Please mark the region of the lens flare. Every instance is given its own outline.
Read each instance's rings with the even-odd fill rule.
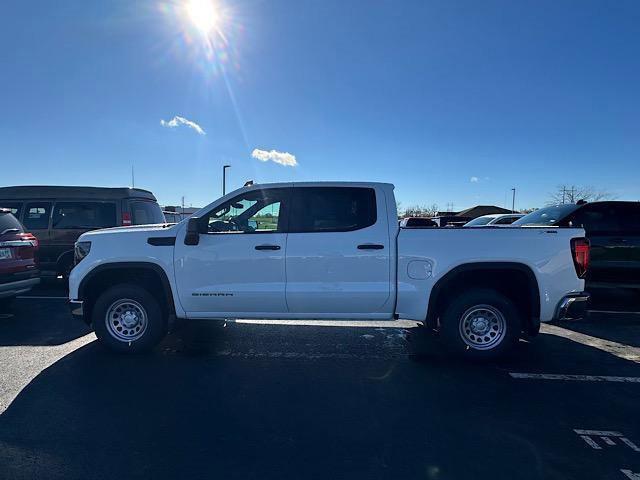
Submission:
[[[194,25],[203,35],[208,35],[219,25],[219,13],[215,7],[211,0],[189,0],[186,6],[187,14]]]

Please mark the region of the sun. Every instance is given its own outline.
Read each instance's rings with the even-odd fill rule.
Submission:
[[[186,7],[186,10],[190,19],[198,30],[204,35],[209,35],[213,29],[217,27],[220,20],[219,12],[216,9],[212,1],[213,0],[188,0]]]

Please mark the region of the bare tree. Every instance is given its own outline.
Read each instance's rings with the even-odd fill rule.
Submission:
[[[576,203],[578,200],[593,201],[606,200],[614,198],[614,195],[604,190],[599,190],[592,186],[581,186],[562,184],[557,187],[556,191],[550,194],[550,198],[547,203],[551,205],[556,204]]]
[[[438,211],[438,205],[434,203],[430,206],[415,205],[407,207],[404,211],[404,216],[417,217],[432,217],[437,215]]]

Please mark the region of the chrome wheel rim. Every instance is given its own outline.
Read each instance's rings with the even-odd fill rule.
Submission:
[[[500,344],[506,335],[506,321],[504,316],[499,310],[492,306],[483,304],[474,306],[468,309],[461,317],[459,325],[459,330],[461,337],[467,346],[477,350],[489,350],[494,348]]]
[[[105,321],[109,334],[118,341],[125,342],[135,341],[143,336],[148,326],[148,317],[144,308],[141,304],[134,300],[128,299],[121,299],[112,303],[105,316]]]

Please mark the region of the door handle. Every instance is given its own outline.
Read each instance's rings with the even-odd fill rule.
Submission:
[[[384,249],[384,245],[378,244],[362,244],[357,246],[358,249],[363,250],[377,250]]]
[[[264,245],[259,245],[255,246],[255,250],[279,250],[282,248],[278,245],[274,245],[262,244]]]

